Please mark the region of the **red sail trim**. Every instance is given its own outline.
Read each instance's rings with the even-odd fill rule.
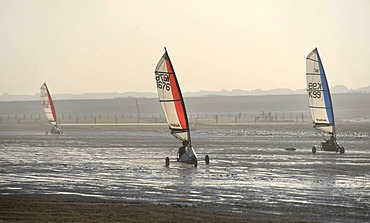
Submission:
[[[46,88],[46,89],[48,97],[49,103],[51,110],[53,118],[55,122],[57,121],[56,116],[54,105],[50,94],[48,89],[46,85],[45,84]]]
[[[176,100],[174,103],[176,110],[178,119],[180,123],[181,128],[183,129],[187,129],[187,127],[185,113],[182,102],[181,103],[180,91],[174,76],[175,75],[172,69],[172,67],[167,57],[166,59],[166,64],[167,70],[170,75],[170,82],[173,99]]]

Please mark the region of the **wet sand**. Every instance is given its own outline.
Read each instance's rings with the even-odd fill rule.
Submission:
[[[64,126],[65,136],[44,136],[43,131],[50,126],[34,125],[0,126],[0,175],[0,222],[203,222],[370,222],[369,154],[368,149],[370,123],[343,123],[338,125],[340,140],[347,149],[344,155],[320,152],[313,156],[310,151],[313,142],[320,142],[320,138],[315,134],[310,125],[289,123],[261,124],[251,124],[244,125],[193,125],[193,136],[196,143],[198,155],[210,154],[212,165],[206,166],[201,162],[198,168],[172,163],[170,168],[165,168],[163,164],[165,155],[174,156],[178,142],[169,135],[166,126]],[[298,151],[284,151],[288,147],[295,147]]]
[[[292,222],[289,216],[262,216],[233,213],[222,207],[204,207],[183,205],[165,204],[157,204],[113,201],[85,198],[81,197],[46,195],[0,195],[0,222],[283,222]]]
[[[283,207],[275,208],[268,205],[252,205],[240,213],[232,212],[233,207],[225,205],[189,205],[173,204],[169,203],[165,204],[155,204],[147,202],[130,202],[116,201],[65,195],[0,195],[0,222],[99,222],[208,222],[283,222],[369,222],[369,216],[367,215],[368,207],[354,212],[362,212],[362,215],[352,219],[347,218],[347,213],[354,211],[345,207],[330,207],[319,205],[315,207],[309,205],[305,208],[295,207],[290,205]],[[284,214],[280,213],[284,209]]]

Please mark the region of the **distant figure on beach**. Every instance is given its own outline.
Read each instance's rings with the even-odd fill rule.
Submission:
[[[273,116],[271,111],[270,111],[267,113],[266,114],[263,110],[258,117],[257,115],[254,119],[255,123],[260,122],[274,122],[278,121],[278,115],[276,112],[274,116]]]
[[[256,116],[258,117],[255,117],[255,122],[259,122],[260,120],[260,116]]]

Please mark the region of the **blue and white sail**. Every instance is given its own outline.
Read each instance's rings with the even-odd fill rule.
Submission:
[[[307,85],[306,87],[308,95],[309,101],[309,107],[311,114],[313,126],[315,128],[319,131],[335,136],[335,129],[334,116],[332,102],[328,83],[322,62],[316,47],[306,58],[306,75]]]

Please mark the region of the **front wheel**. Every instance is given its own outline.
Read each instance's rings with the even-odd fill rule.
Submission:
[[[196,168],[198,164],[198,161],[196,157],[195,156],[194,154],[191,158],[192,165],[193,163]]]
[[[168,167],[170,163],[170,161],[169,157],[166,157],[165,160],[165,166]]]
[[[312,154],[315,154],[316,152],[316,147],[314,145],[312,148]]]
[[[210,161],[208,154],[207,156],[206,154],[205,159],[206,165],[209,165]]]

